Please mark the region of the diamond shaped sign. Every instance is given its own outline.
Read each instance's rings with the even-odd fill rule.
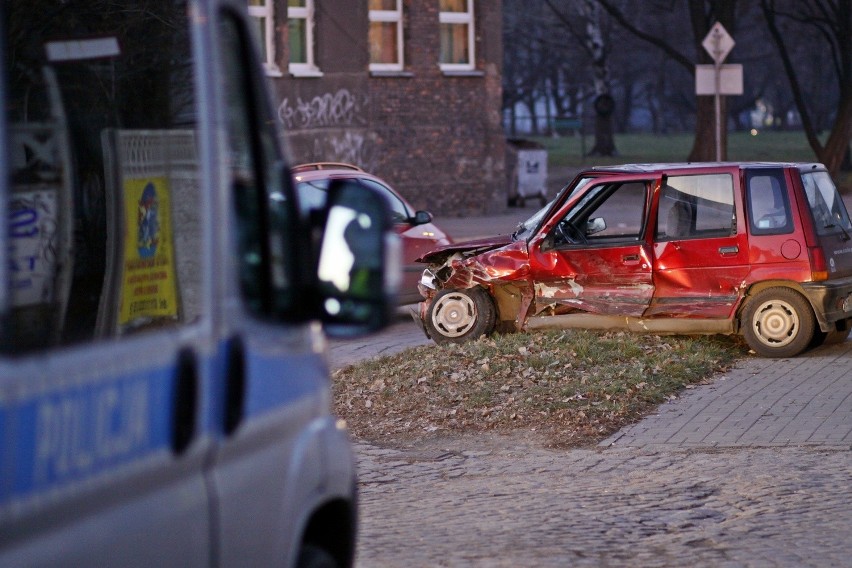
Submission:
[[[716,22],[711,28],[707,35],[703,40],[702,45],[717,65],[722,63],[735,45],[735,41],[733,39],[721,23]]]

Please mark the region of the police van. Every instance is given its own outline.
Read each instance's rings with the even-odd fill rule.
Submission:
[[[383,326],[393,305],[395,245],[388,211],[381,197],[343,183],[331,188],[323,214],[301,219],[245,12],[245,0],[10,0],[0,7],[2,117],[0,121],[0,356],[0,566],[346,566],[353,560],[356,522],[354,462],[345,427],[331,415],[326,336],[352,336]]]

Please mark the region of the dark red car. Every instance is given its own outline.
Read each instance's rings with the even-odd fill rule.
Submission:
[[[766,163],[725,163],[717,164],[652,164],[594,168],[584,171],[551,202],[509,236],[443,247],[422,257],[427,266],[419,287],[425,299],[418,310],[427,335],[438,342],[458,342],[499,331],[557,328],[619,329],[660,333],[741,333],[756,352],[769,357],[795,356],[819,340],[844,341],[852,324],[852,226],[845,206],[826,169],[820,164]]]
[[[338,163],[325,162],[319,163],[302,164],[291,169],[296,186],[300,208],[303,214],[307,214],[314,209],[319,209],[324,205],[330,180],[335,179],[349,179],[378,191],[387,198],[395,224],[396,232],[400,235],[402,246],[403,277],[398,296],[399,304],[414,303],[422,299],[418,291],[418,284],[423,267],[415,261],[420,256],[440,246],[451,244],[452,240],[447,234],[432,223],[432,214],[426,211],[416,210],[385,181],[353,165]]]

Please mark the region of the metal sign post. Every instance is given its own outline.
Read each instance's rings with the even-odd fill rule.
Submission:
[[[717,22],[711,27],[709,32],[701,44],[714,60],[714,80],[715,114],[716,127],[715,132],[716,162],[721,161],[721,125],[722,121],[721,112],[721,73],[722,63],[725,59],[733,47],[735,43],[733,39],[724,28],[721,23]]]

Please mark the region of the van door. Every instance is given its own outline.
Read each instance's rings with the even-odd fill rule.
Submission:
[[[299,232],[298,215],[288,167],[284,164],[262,74],[254,64],[251,39],[239,15],[224,10],[214,16],[220,78],[218,82],[225,109],[222,128],[227,134],[222,152],[228,192],[224,205],[219,260],[226,298],[221,322],[224,362],[222,436],[211,464],[211,487],[215,490],[217,551],[221,565],[267,566],[293,565],[307,517],[326,500],[350,501],[354,472],[350,450],[329,413],[330,390],[322,330],[318,323],[302,323],[298,314],[312,297],[299,287],[315,269],[302,255],[309,245],[307,232]],[[327,473],[332,468],[346,480],[344,487],[337,486]],[[350,539],[342,525],[339,534],[328,538]],[[340,463],[329,464],[330,454]]]
[[[211,445],[202,416],[210,413],[209,386],[213,348],[210,317],[208,212],[197,149],[199,140],[188,2],[149,2],[143,11],[128,10],[122,3],[73,0],[48,3],[17,0],[3,3],[2,155],[0,159],[0,224],[3,303],[0,324],[0,566],[210,566],[209,504],[202,467]]]

